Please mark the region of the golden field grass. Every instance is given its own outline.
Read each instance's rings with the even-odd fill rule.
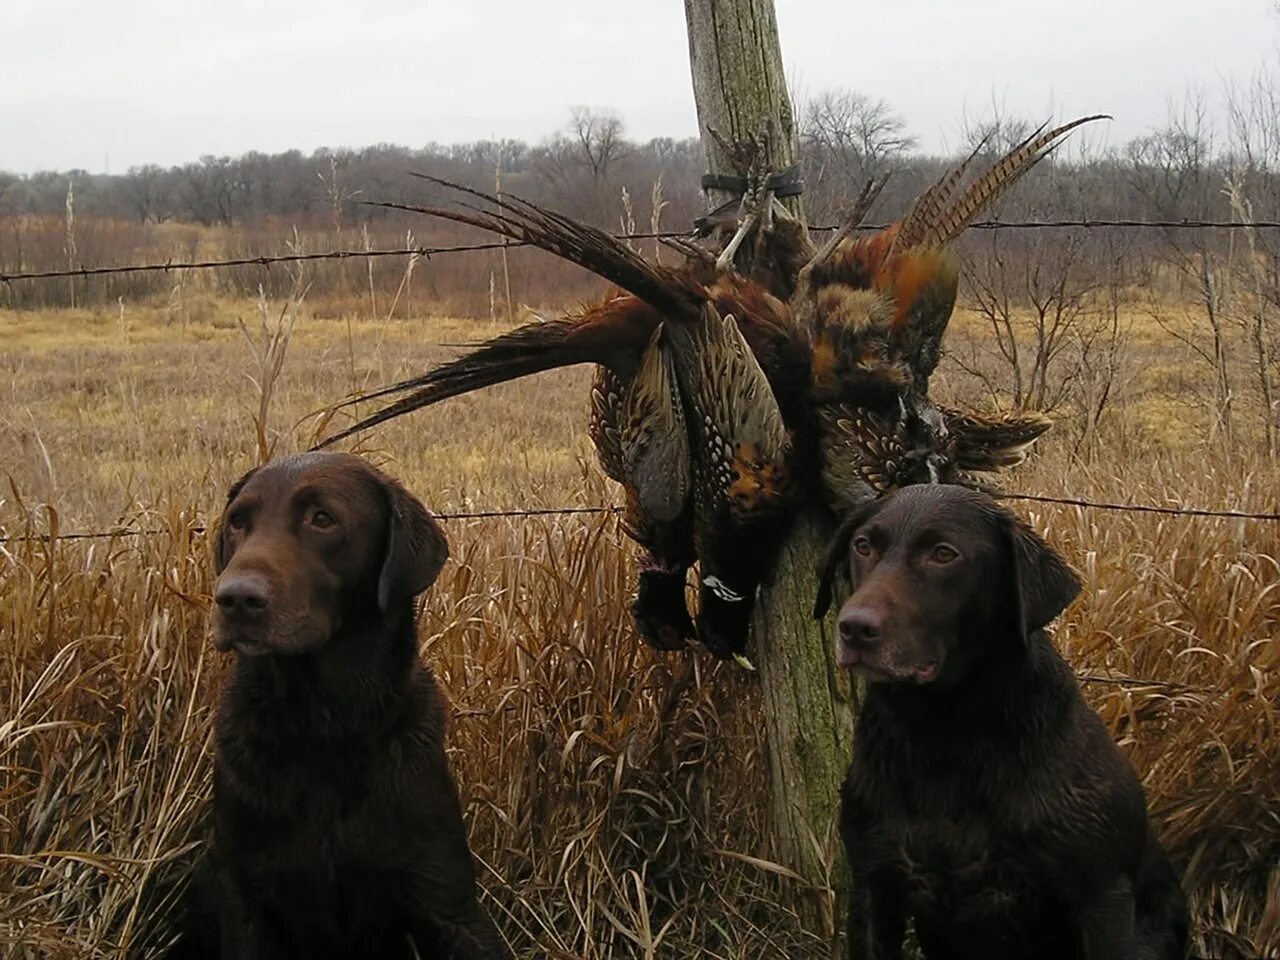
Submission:
[[[205,640],[211,569],[201,528],[217,513],[224,487],[255,460],[250,354],[235,318],[257,324],[255,303],[212,299],[178,317],[160,307],[0,314],[0,461],[9,479],[0,497],[3,536],[124,525],[155,533],[89,541],[11,539],[0,545],[0,955],[22,957],[146,956],[163,941],[173,889],[206,835],[212,692],[225,665]],[[751,676],[693,653],[657,656],[639,643],[629,626],[630,548],[612,515],[447,520],[453,559],[426,601],[421,626],[424,648],[454,706],[449,745],[489,906],[520,957],[828,957],[832,932],[803,923],[816,892],[774,866],[763,790],[768,778],[759,693]],[[1146,783],[1153,814],[1193,899],[1200,956],[1280,956],[1280,568],[1280,526],[1263,522],[1169,517],[1017,504],[1084,573],[1086,588],[1057,631],[1059,643]],[[364,449],[441,512],[612,503],[615,495],[596,469],[585,430],[587,370],[569,370],[467,396],[378,430]],[[1106,499],[1274,510],[1280,472],[1272,462],[1222,458],[1194,441],[1195,419],[1173,396],[1147,389],[1120,415],[1143,440],[1072,463],[1061,439],[1003,482],[1008,489]],[[301,312],[270,413],[282,453],[307,445],[314,411],[354,388],[393,380],[452,354],[445,346],[494,334],[494,325],[455,317],[380,321]],[[1144,375],[1158,384],[1163,365],[1177,365],[1145,326],[1138,333]],[[958,334],[980,336],[978,324],[962,317]]]

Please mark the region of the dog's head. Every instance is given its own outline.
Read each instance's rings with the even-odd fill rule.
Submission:
[[[421,503],[399,484],[354,455],[323,452],[285,458],[249,472],[231,487],[215,540],[214,638],[219,648],[248,654],[299,653],[317,650],[353,621],[386,616],[389,611],[403,609],[435,580],[449,552],[442,530]]]
[[[915,485],[863,506],[836,532],[822,568],[815,614],[821,618],[831,606],[836,577],[847,570],[854,588],[837,617],[837,662],[875,681],[952,684],[962,681],[971,666],[1000,643],[1022,642],[1061,613],[1080,591],[1080,581],[1070,566],[1021,520],[984,494],[954,485]]]

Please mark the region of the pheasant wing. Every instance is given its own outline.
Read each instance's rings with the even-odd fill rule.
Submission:
[[[645,352],[640,367],[623,396],[620,436],[623,465],[627,479],[634,487],[642,505],[653,518],[660,521],[671,521],[680,514],[688,497],[691,468],[688,432],[671,354],[664,344],[664,325],[656,330]]]
[[[846,514],[864,502],[879,496],[897,485],[897,475],[904,463],[906,452],[898,430],[887,419],[853,403],[825,403],[818,411],[823,482],[830,506],[840,514]]]
[[[744,649],[756,592],[785,529],[790,488],[790,438],[772,388],[732,315],[723,315],[709,302],[698,321],[668,325],[666,329],[680,390],[689,409],[690,435],[693,443],[694,539],[701,570],[698,635],[718,656],[740,655]]]

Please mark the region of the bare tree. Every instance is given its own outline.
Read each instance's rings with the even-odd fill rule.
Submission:
[[[1191,91],[1178,111],[1171,110],[1167,126],[1128,145],[1131,182],[1156,217],[1173,220],[1182,217],[1208,219],[1215,214],[1215,200],[1220,200],[1221,173],[1213,162],[1214,145],[1204,95]],[[1229,361],[1228,337],[1223,300],[1222,250],[1207,230],[1183,231],[1171,230],[1166,233],[1166,261],[1178,276],[1193,287],[1203,311],[1209,335],[1206,341],[1201,331],[1188,331],[1158,308],[1153,310],[1153,317],[1168,334],[1182,343],[1209,367],[1212,374],[1213,431],[1219,435],[1228,453],[1234,449],[1234,421],[1235,389]]]
[[[1261,71],[1244,90],[1229,87],[1226,96],[1229,122],[1228,140],[1230,169],[1225,191],[1233,216],[1244,222],[1280,217],[1280,77],[1270,71]],[[1273,458],[1277,455],[1280,402],[1277,398],[1277,367],[1280,356],[1280,334],[1276,331],[1275,314],[1280,308],[1280,248],[1270,233],[1251,228],[1242,231],[1243,248],[1232,251],[1231,261],[1236,282],[1233,316],[1246,342],[1251,375],[1258,393],[1258,405],[1266,454]]]
[[[1275,374],[1277,345],[1271,317],[1277,305],[1277,293],[1273,270],[1268,269],[1268,260],[1273,268],[1275,259],[1263,246],[1257,228],[1251,227],[1244,231],[1245,247],[1230,258],[1234,279],[1238,286],[1234,293],[1231,316],[1244,335],[1248,347],[1253,376],[1259,393],[1262,429],[1267,457],[1275,457],[1277,450],[1276,412],[1277,408]],[[1234,214],[1242,223],[1255,222],[1254,208],[1238,182],[1229,181],[1226,189]]]
[[[954,355],[959,367],[980,380],[999,405],[1010,404],[1015,408],[1048,411],[1077,404],[1087,363],[1097,366],[1096,344],[1101,332],[1097,301],[1102,272],[1093,251],[1095,242],[1086,232],[1076,229],[1068,231],[995,231],[970,239],[964,277],[970,303],[986,322],[992,336],[970,346],[969,356]],[[1061,209],[1079,168],[1089,161],[1083,152],[1077,162],[1063,167],[1052,160],[1043,161],[999,208],[1001,215],[1020,220],[1039,220]],[[967,151],[1000,156],[1022,142],[1035,129],[1029,121],[1006,114],[996,104],[988,117],[966,120],[962,132]]]
[[[207,155],[200,158],[198,163],[188,164],[182,168],[184,192],[183,198],[189,215],[196,221],[205,225],[231,225],[235,219],[237,201],[241,185],[236,164],[228,157],[218,157]]]
[[[553,138],[542,148],[541,157],[544,175],[576,209],[599,225],[606,221],[610,198],[613,193],[610,177],[619,161],[633,153],[634,147],[625,137],[625,127],[620,117],[614,112],[577,106],[572,108],[570,120],[564,132]]]
[[[1004,393],[995,384],[1008,384],[1008,396],[1015,408],[1048,411],[1059,407],[1067,398],[1080,373],[1072,348],[1091,335],[1083,332],[1097,285],[1093,263],[1088,255],[1089,239],[1075,231],[1062,237],[1049,237],[1043,233],[1009,239],[996,232],[990,233],[983,248],[976,251],[965,274],[971,300],[991,329],[1001,372],[992,376],[981,363],[956,358],[962,368],[983,381],[993,395]]]
[[[163,168],[153,164],[131,167],[123,181],[123,189],[128,201],[140,223],[155,222],[162,222],[172,217],[171,200],[169,190],[169,180]]]
[[[819,181],[832,176],[841,180],[841,188],[858,187],[869,179],[887,172],[915,147],[916,139],[906,131],[906,122],[883,100],[876,100],[852,90],[824,90],[806,104],[800,121],[800,141],[811,156],[813,174]]]
[[[1131,255],[1132,243],[1129,237],[1113,232],[1093,251],[1106,279],[1100,283],[1092,300],[1093,309],[1081,318],[1074,331],[1076,358],[1075,384],[1069,395],[1075,409],[1079,432],[1073,453],[1091,458],[1098,452],[1099,431],[1104,418],[1117,404],[1119,394],[1136,375],[1132,337],[1133,320],[1124,303],[1125,278],[1122,264]]]
[[[978,117],[965,117],[961,125],[961,138],[966,152],[974,152],[982,159],[1002,156],[1027,138],[1036,126],[1025,118],[1009,115],[1001,103],[993,101],[988,112]]]
[[[631,146],[624,138],[624,125],[619,116],[611,111],[602,111],[578,106],[572,108],[569,129],[571,138],[577,143],[582,158],[594,180],[601,181],[608,176],[610,168],[617,160],[631,152]]]

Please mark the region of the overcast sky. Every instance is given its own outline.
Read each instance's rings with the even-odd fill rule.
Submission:
[[[682,0],[111,0],[0,0],[0,169],[24,172],[45,168],[123,171],[134,163],[181,163],[203,155],[394,142],[408,145],[507,137],[537,141],[566,122],[570,105],[614,108],[634,139],[695,134]],[[1169,103],[1195,87],[1217,102],[1226,81],[1246,82],[1259,68],[1279,66],[1280,19],[1268,0],[776,0],[782,45],[793,92],[800,98],[828,87],[847,87],[890,101],[929,150],[955,144],[960,118],[987,113],[994,99],[1010,113],[1036,118],[1107,111],[1117,118],[1100,136],[1117,144],[1162,123]]]

